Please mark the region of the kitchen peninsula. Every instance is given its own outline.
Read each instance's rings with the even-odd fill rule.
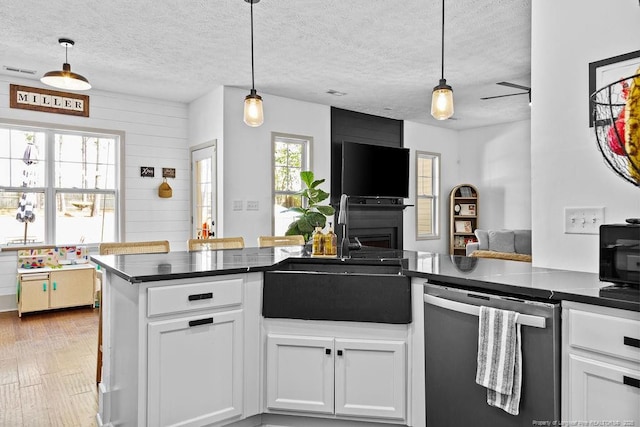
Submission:
[[[626,313],[634,320],[640,311],[640,302],[600,296],[601,283],[595,274],[537,268],[525,263],[406,251],[366,249],[348,259],[313,259],[299,247],[284,247],[139,255],[95,256],[91,259],[104,270],[103,381],[100,385],[99,422],[103,425],[217,425],[258,426],[263,424],[356,426],[361,421],[382,425],[425,426],[424,283],[429,281],[469,290],[501,294],[540,301],[566,301]],[[399,294],[407,289],[410,295],[406,309],[412,311],[406,320],[392,321],[333,320],[330,313],[314,319],[270,317],[263,315],[263,291],[267,273],[277,271],[287,275],[293,269],[310,275],[327,273],[334,284],[348,276],[368,275],[379,284],[386,278],[407,277],[408,289],[399,281],[389,282]],[[363,290],[360,303],[354,302],[353,311],[360,314],[370,295]],[[302,378],[290,372],[305,373]]]

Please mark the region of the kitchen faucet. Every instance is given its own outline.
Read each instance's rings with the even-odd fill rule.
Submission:
[[[362,245],[358,238],[354,237],[356,243],[350,244],[348,232],[348,194],[342,194],[340,200],[339,213],[337,223],[342,226],[342,237],[339,254],[338,254],[340,258],[350,258],[350,250],[357,250],[361,249]]]

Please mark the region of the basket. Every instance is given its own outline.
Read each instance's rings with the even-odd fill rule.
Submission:
[[[172,189],[165,179],[160,185],[158,190],[158,194],[160,198],[171,198],[172,196]]]
[[[607,165],[617,174],[631,184],[640,187],[640,130],[638,121],[640,117],[640,73],[612,83],[598,90],[591,97],[594,120],[594,129],[598,147]],[[630,136],[630,141],[626,141],[625,132]],[[634,126],[626,126],[630,122],[634,120]],[[625,131],[625,127],[630,128]]]

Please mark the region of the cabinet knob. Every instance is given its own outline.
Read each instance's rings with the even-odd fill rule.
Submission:
[[[330,355],[331,353],[331,349],[325,349],[325,353],[326,355]]]
[[[343,351],[341,350],[337,350],[337,354],[338,356],[342,356],[343,355]]]

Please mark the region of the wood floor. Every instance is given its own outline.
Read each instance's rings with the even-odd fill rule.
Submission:
[[[52,312],[25,314],[20,319],[16,312],[0,313],[0,427],[38,426],[96,426],[95,415],[97,411],[97,391],[95,380],[98,321],[98,309],[80,308]]]

